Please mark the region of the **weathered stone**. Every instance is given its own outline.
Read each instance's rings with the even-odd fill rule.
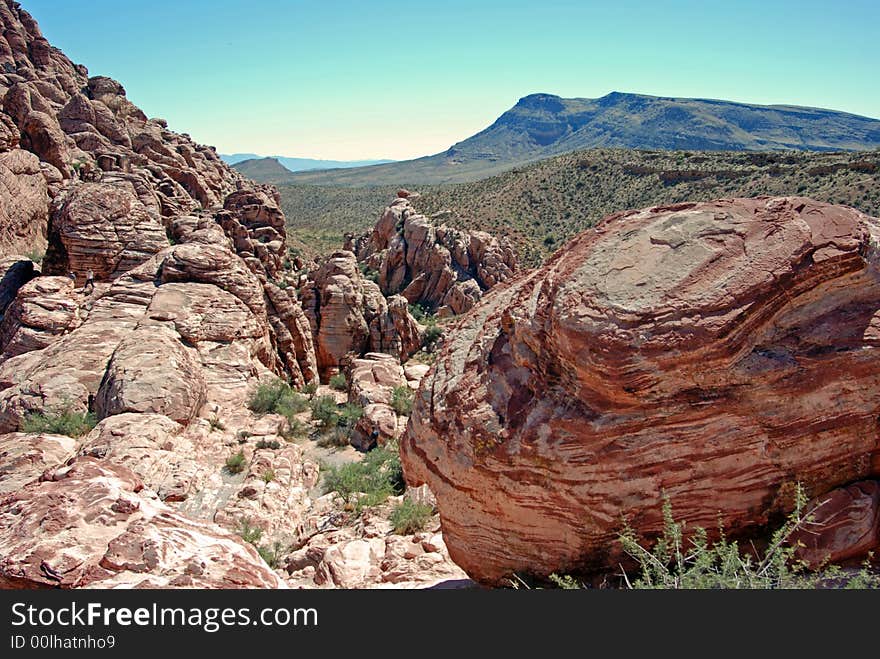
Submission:
[[[281,588],[285,585],[262,561],[253,547],[215,525],[192,521],[174,512],[151,495],[136,476],[123,467],[87,458],[79,458],[70,466],[46,473],[41,481],[0,497],[0,588],[146,587]]]
[[[181,342],[176,333],[163,325],[145,325],[133,331],[124,338],[113,353],[95,400],[95,410],[100,418],[130,412],[164,415],[177,422],[185,425],[194,418],[205,401],[206,389],[199,362]]]
[[[676,518],[688,524],[747,536],[767,523],[769,514],[789,512],[796,481],[815,494],[880,473],[880,451],[876,421],[880,400],[880,222],[851,209],[798,198],[757,198],[679,205],[615,214],[573,240],[541,268],[490,295],[459,321],[419,391],[401,451],[405,474],[411,484],[427,483],[436,494],[450,555],[475,579],[498,584],[514,571],[541,574],[617,566],[622,519],[647,538],[662,531],[662,496],[669,496]]]
[[[846,487],[838,488],[808,503],[806,510],[809,520],[803,527],[795,531],[789,541],[798,547],[798,556],[814,567],[837,563],[854,558],[861,558],[880,547],[880,481],[860,481]]]

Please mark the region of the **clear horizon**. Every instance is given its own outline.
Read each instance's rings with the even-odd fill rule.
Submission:
[[[663,96],[712,98],[767,105],[778,104],[820,107],[880,118],[880,90],[874,82],[879,61],[870,30],[880,19],[880,3],[855,0],[833,6],[814,0],[649,3],[621,0],[615,4],[567,0],[484,2],[449,0],[441,6],[378,0],[370,3],[275,0],[160,0],[136,5],[115,0],[92,0],[88,4],[63,0],[21,0],[51,43],[93,74],[114,77],[124,85],[130,98],[149,115],[165,117],[171,128],[228,154],[240,153],[337,160],[406,159],[435,154],[487,127],[521,97],[538,92],[591,99],[615,91]]]

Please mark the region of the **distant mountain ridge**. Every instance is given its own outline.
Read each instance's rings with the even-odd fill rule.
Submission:
[[[252,180],[262,183],[277,184],[289,182],[292,172],[281,164],[277,158],[268,157],[264,158],[250,159],[237,162],[231,165],[233,169]]]
[[[392,163],[396,161],[389,159],[378,159],[347,161],[328,160],[278,156],[263,156],[252,153],[237,153],[235,154],[220,154],[221,159],[229,165],[233,165],[250,160],[274,159],[283,167],[291,172],[343,168],[361,167],[379,164]]]
[[[296,173],[289,182],[350,186],[444,183],[473,181],[508,170],[513,167],[568,152],[590,148],[625,148],[649,150],[760,151],[855,151],[880,148],[880,120],[832,110],[785,105],[762,106],[721,100],[675,98],[614,92],[597,99],[576,98],[568,99],[548,94],[532,94],[521,99],[488,128],[438,154],[413,160],[344,170]]]

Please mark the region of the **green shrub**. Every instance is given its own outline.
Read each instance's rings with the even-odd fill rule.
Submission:
[[[306,437],[309,433],[311,426],[308,424],[298,419],[294,418],[288,422],[287,428],[279,431],[279,434],[287,440],[290,441],[294,439]]]
[[[719,540],[709,543],[705,529],[697,528],[685,543],[684,524],[675,522],[670,502],[666,499],[663,506],[664,528],[662,535],[650,550],[644,547],[630,528],[626,527],[620,539],[624,549],[639,564],[639,576],[632,581],[624,574],[626,586],[637,589],[746,589],[813,588],[829,585],[848,587],[880,587],[880,578],[865,569],[854,575],[844,575],[838,566],[827,567],[817,572],[809,572],[805,563],[796,557],[797,547],[790,542],[793,532],[812,523],[812,516],[806,509],[807,498],[802,487],[798,485],[795,496],[795,509],[770,539],[767,549],[762,552],[751,550],[741,551],[737,543],[726,538],[721,528]]]
[[[267,468],[261,475],[262,480],[267,484],[275,480],[276,475],[274,470],[271,468]]]
[[[98,422],[96,416],[92,413],[74,411],[69,406],[57,412],[48,410],[39,413],[33,412],[27,414],[20,425],[19,431],[26,433],[39,433],[65,435],[75,438],[83,436],[92,430]]]
[[[428,350],[433,350],[436,346],[443,334],[443,329],[435,323],[431,323],[426,327],[422,337],[422,347]]]
[[[554,574],[549,575],[550,582],[560,589],[568,589],[575,590],[584,588],[583,584],[579,582],[573,577],[570,575],[559,575],[554,573]]]
[[[317,393],[318,387],[319,386],[317,381],[312,381],[301,388],[301,393],[311,398],[313,396]]]
[[[299,414],[308,409],[308,401],[301,395],[292,389],[289,384],[280,379],[270,383],[261,383],[249,398],[247,405],[250,410],[258,414],[273,413],[285,416],[289,421]]]
[[[324,492],[337,492],[347,504],[353,505],[356,512],[360,512],[363,508],[381,504],[390,496],[402,493],[404,488],[399,457],[396,452],[381,448],[367,453],[360,462],[348,463],[338,467],[329,467],[324,478]]]
[[[344,447],[350,445],[351,432],[349,428],[341,426],[335,426],[323,433],[318,441],[318,445],[324,448],[333,447]]]
[[[276,569],[280,566],[283,552],[283,547],[281,543],[276,541],[271,546],[265,545],[258,547],[257,550],[262,559],[267,563],[270,568]]]
[[[244,470],[246,461],[243,451],[239,451],[239,452],[227,458],[224,468],[229,474],[236,474],[240,473]]]
[[[348,386],[346,377],[344,373],[337,373],[329,378],[329,386],[333,389],[339,391],[346,391]]]
[[[280,448],[281,444],[276,440],[270,440],[262,439],[256,443],[256,449],[267,449],[276,450]]]
[[[429,505],[416,502],[410,499],[405,499],[398,504],[394,508],[389,519],[392,524],[395,533],[402,535],[407,535],[415,533],[424,529],[433,514],[433,507]]]
[[[378,284],[380,277],[379,272],[370,268],[366,263],[360,263],[359,268],[363,276],[374,283]]]
[[[394,388],[391,400],[391,406],[398,415],[408,416],[411,412],[414,398],[414,392],[408,385],[403,385]]]
[[[310,405],[313,418],[321,422],[325,428],[329,428],[338,425],[339,413],[335,398],[332,396],[320,396],[312,400]]]
[[[246,519],[241,519],[239,522],[238,534],[244,541],[254,545],[261,539],[263,531],[259,528],[251,525],[250,520]]]
[[[25,257],[37,264],[42,264],[42,262],[45,257],[45,250],[38,249],[34,249],[26,252]]]
[[[421,304],[416,303],[409,305],[409,313],[416,321],[420,323],[424,323],[428,318],[430,314],[427,308]]]
[[[347,403],[342,406],[338,412],[337,426],[349,429],[353,429],[357,422],[363,415],[364,411],[363,407],[354,403]]]

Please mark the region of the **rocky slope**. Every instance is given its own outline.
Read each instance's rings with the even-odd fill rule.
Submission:
[[[510,244],[481,231],[465,232],[431,221],[413,208],[408,191],[400,191],[397,198],[385,210],[372,232],[350,241],[350,245],[367,270],[378,274],[378,286],[384,295],[400,294],[411,304],[418,304],[443,316],[457,315],[470,310],[488,288],[512,278],[517,269],[516,256]]]
[[[494,290],[457,324],[418,395],[401,450],[407,480],[427,484],[436,493],[450,555],[475,579],[496,584],[515,571],[540,574],[616,567],[621,557],[617,538],[623,519],[648,538],[662,530],[661,498],[668,495],[677,517],[689,524],[740,536],[758,533],[770,516],[789,511],[796,482],[818,497],[849,482],[880,477],[880,447],[876,422],[880,401],[880,260],[880,221],[849,208],[792,197],[724,200],[617,213],[569,243],[544,266]],[[874,489],[835,495],[834,509],[850,511],[839,534],[829,530],[834,556],[850,556],[876,544],[878,507]]]
[[[127,99],[120,83],[93,76],[46,43],[33,19],[12,0],[1,0],[0,11],[0,239],[0,587],[286,587],[289,576],[276,555],[271,569],[244,528],[259,529],[265,547],[301,548],[340,514],[338,496],[318,492],[319,470],[308,443],[288,442],[292,420],[277,413],[252,413],[247,402],[261,383],[287,381],[294,387],[316,386],[327,355],[338,356],[333,341],[349,336],[348,315],[337,308],[329,280],[307,284],[320,290],[323,304],[310,319],[290,282],[297,263],[290,256],[276,190],[243,179],[207,148],[167,129],[163,119],[149,119]],[[429,534],[422,543],[430,561],[400,561],[337,551],[333,569],[344,570],[348,554],[361,560],[362,578],[325,578],[321,586],[424,585],[459,571]],[[357,308],[368,330],[362,342],[347,346],[355,358],[369,350],[391,350],[395,361],[407,355],[419,332],[402,299],[387,301],[371,282],[367,304]],[[47,247],[41,269],[29,259],[8,254]],[[358,532],[343,526],[338,542],[360,541]],[[364,289],[353,255],[349,254],[353,278]]]

